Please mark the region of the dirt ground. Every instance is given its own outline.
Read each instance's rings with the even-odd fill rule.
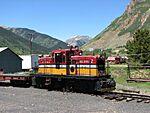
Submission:
[[[128,102],[123,101],[119,102],[103,99],[102,97],[88,94],[77,93],[65,92],[65,93],[58,91],[48,91],[45,89],[36,89],[31,87],[29,88],[22,88],[7,86],[0,86],[0,113],[149,113],[150,111],[150,104],[142,103],[137,103],[136,101]]]

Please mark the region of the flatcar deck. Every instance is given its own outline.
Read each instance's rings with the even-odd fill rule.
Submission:
[[[31,78],[31,76],[30,75],[20,74],[0,74],[0,81],[11,80],[30,80]]]

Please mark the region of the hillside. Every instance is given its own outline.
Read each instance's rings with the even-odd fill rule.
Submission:
[[[85,44],[90,40],[90,37],[88,36],[82,36],[78,35],[76,36],[69,38],[71,39],[66,40],[66,44],[67,43],[70,45],[76,46],[80,47]]]
[[[22,37],[27,40],[28,40],[32,39],[30,38],[33,37],[32,43],[33,42],[39,45],[49,49],[50,50],[57,49],[61,47],[62,48],[67,48],[67,44],[64,42],[50,36],[45,34],[40,33],[30,29],[24,28],[13,28],[7,27],[6,29],[11,31],[17,35]],[[32,36],[31,35],[32,33]]]
[[[127,7],[125,11],[121,16],[116,19],[104,30],[92,39],[90,42],[83,46],[84,49],[89,48],[99,48],[103,49],[114,48],[118,47],[123,46],[125,45],[127,41],[132,39],[132,36],[135,31],[136,30],[140,28],[146,28],[150,29],[150,0],[131,0],[130,4]]]
[[[30,54],[30,41],[23,38],[13,33],[12,32],[1,27],[0,28],[0,47],[8,47],[14,51],[15,53],[20,54]],[[49,52],[48,48],[43,47],[38,45],[38,44],[33,43],[32,46],[33,44],[33,53],[42,53],[46,52],[47,53]]]
[[[2,47],[6,46],[13,50],[15,53],[20,54],[30,54],[31,48],[30,50],[31,45],[30,47],[31,34],[33,35],[32,46],[32,53],[37,54],[48,54],[51,50],[60,48],[67,48],[67,44],[66,43],[52,37],[48,36],[49,35],[39,33],[33,30],[32,30],[25,28],[16,28],[4,27],[0,27],[0,47]]]

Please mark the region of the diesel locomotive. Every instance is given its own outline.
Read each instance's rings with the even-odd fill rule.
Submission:
[[[65,89],[72,90],[91,91],[95,91],[104,92],[114,90],[116,84],[113,78],[106,71],[105,61],[105,57],[103,56],[86,55],[82,55],[83,51],[77,48],[70,47],[72,48],[68,49],[63,49],[53,50],[51,56],[44,57],[39,58],[38,63],[39,63],[38,70],[37,74],[34,75],[32,84],[36,87],[41,88],[46,86],[50,89]]]

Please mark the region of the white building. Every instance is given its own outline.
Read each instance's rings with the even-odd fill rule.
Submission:
[[[38,55],[31,55],[33,56],[29,55],[21,55],[19,56],[23,59],[22,64],[22,70],[28,70],[38,67]]]

